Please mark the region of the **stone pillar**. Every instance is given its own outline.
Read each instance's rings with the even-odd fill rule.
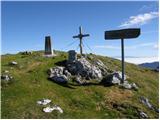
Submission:
[[[50,36],[46,36],[45,39],[45,55],[53,55],[53,53],[51,45],[51,40]]]
[[[68,52],[68,62],[75,62],[73,61],[77,60],[77,52],[76,54],[75,50],[71,50],[69,51]]]

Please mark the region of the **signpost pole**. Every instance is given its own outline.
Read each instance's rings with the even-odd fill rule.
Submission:
[[[82,56],[83,51],[82,53],[82,38],[80,38],[80,53]]]
[[[122,54],[122,78],[121,82],[123,85],[124,81],[124,40],[125,39],[121,38],[121,44],[122,52],[121,50]]]

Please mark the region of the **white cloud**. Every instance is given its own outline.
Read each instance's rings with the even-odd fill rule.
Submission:
[[[154,47],[155,49],[159,49],[159,45],[157,44],[155,44]]]
[[[125,58],[125,61],[131,63],[137,64],[146,63],[148,62],[149,63],[153,62],[158,61],[158,56],[155,56],[151,57],[129,57]],[[120,60],[122,59],[120,58],[116,58]]]
[[[97,48],[101,48],[114,49],[121,49],[121,48],[117,46],[107,45],[97,45],[93,47]]]
[[[119,26],[120,27],[128,27],[137,25],[137,26],[145,24],[153,19],[158,17],[159,13],[157,12],[150,12],[148,13],[140,14],[136,16],[132,16],[129,18],[130,19],[126,21]]]
[[[142,47],[147,47],[154,48],[158,48],[158,44],[153,42],[148,42],[150,43],[143,43],[130,46],[125,46],[125,49],[136,49]],[[93,47],[98,48],[112,49],[121,49],[121,46],[117,46],[107,45],[97,45]]]

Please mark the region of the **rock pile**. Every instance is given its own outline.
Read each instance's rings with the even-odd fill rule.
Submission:
[[[49,72],[49,79],[50,79],[58,83],[64,83],[64,84],[68,83],[69,80],[72,75],[77,77],[75,81],[79,84],[83,84],[82,79],[84,80],[88,80],[95,79],[100,81],[103,77],[103,75],[107,74],[107,66],[106,68],[102,61],[98,60],[93,63],[93,64],[89,62],[86,58],[82,57],[79,59],[77,59],[77,55],[75,51],[74,50],[70,50],[69,53],[68,60],[65,65],[65,67],[58,67],[50,68],[48,74]]]
[[[64,84],[68,83],[69,80],[72,75],[77,77],[73,80],[77,83],[81,85],[83,85],[87,83],[86,79],[87,80],[92,80],[94,79],[99,81],[99,83],[105,85],[103,86],[117,85],[121,86],[123,88],[127,89],[131,89],[138,90],[138,86],[134,83],[129,83],[126,79],[129,77],[125,75],[124,78],[125,80],[123,84],[121,83],[122,77],[122,73],[118,71],[114,72],[110,74],[109,75],[107,71],[110,70],[105,66],[101,60],[93,60],[93,62],[92,63],[87,60],[86,58],[82,57],[79,59],[77,59],[77,55],[75,51],[71,50],[69,52],[68,62],[67,60],[65,67],[58,67],[50,68],[49,71],[49,78],[54,81],[58,83],[62,83]]]
[[[81,58],[73,62],[68,62],[67,64],[67,68],[70,73],[74,75],[79,75],[84,78],[88,80],[93,79],[100,79],[104,76],[102,76],[102,71],[99,69],[101,68],[99,68],[93,64],[92,64],[89,62],[84,58]]]

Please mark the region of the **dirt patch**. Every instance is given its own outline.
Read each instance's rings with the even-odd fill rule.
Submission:
[[[109,103],[113,102],[111,103],[117,103],[118,101],[118,103],[122,102],[127,101],[127,100],[132,98],[134,94],[133,93],[131,90],[124,90],[116,88],[114,89],[113,89],[107,92],[105,96],[105,102]]]

